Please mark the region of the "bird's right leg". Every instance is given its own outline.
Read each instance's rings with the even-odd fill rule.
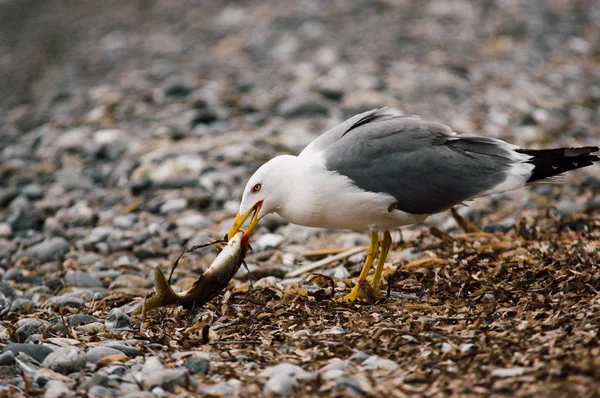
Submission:
[[[378,252],[379,247],[378,232],[372,230],[370,237],[371,238],[369,247],[367,253],[367,257],[364,264],[356,284],[349,294],[334,300],[338,302],[352,302],[360,298],[371,301],[376,297],[376,291],[367,281],[367,277],[370,269]]]

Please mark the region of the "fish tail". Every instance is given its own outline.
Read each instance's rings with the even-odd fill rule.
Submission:
[[[169,305],[175,304],[179,301],[179,297],[169,284],[167,279],[160,267],[156,267],[154,274],[154,284],[155,291],[154,295],[146,299],[145,302],[133,311],[133,315],[141,314],[144,308],[147,311]]]

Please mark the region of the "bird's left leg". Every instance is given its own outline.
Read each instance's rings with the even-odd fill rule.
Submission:
[[[371,281],[371,286],[378,291],[380,285],[382,272],[386,258],[392,243],[391,235],[389,231],[385,231],[383,239],[380,243],[381,250],[376,269]]]
[[[349,294],[334,300],[338,302],[352,302],[360,298],[369,301],[374,297],[373,293],[374,291],[367,281],[367,277],[370,269],[378,252],[379,244],[377,231],[372,231],[371,234],[370,244],[367,253],[367,258],[356,283],[356,284]]]

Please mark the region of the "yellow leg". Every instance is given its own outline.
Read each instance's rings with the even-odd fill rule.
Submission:
[[[384,231],[384,238],[381,243],[381,251],[375,272],[371,281],[371,285],[375,290],[379,291],[380,281],[381,283],[381,277],[385,261],[390,248],[392,243],[392,239],[389,231]]]
[[[368,299],[373,298],[373,290],[367,282],[367,276],[377,254],[379,246],[378,236],[378,232],[371,232],[371,241],[367,253],[367,257],[356,284],[350,293],[341,298],[336,299],[337,302],[352,302],[359,298]]]

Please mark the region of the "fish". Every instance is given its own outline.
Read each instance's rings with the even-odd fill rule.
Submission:
[[[147,311],[170,305],[181,305],[185,308],[190,308],[204,304],[214,298],[223,290],[238,271],[250,246],[248,242],[248,236],[241,230],[230,239],[217,256],[210,266],[199,278],[190,289],[180,293],[175,292],[160,267],[155,267],[154,278],[154,287],[155,293],[132,311],[133,315],[141,314],[144,310]]]

